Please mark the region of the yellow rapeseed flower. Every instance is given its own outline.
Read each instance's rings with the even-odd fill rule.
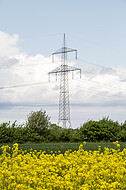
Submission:
[[[57,153],[45,154],[45,152],[40,151],[38,152],[31,149],[29,153],[26,151],[18,150],[18,144],[14,144],[12,148],[12,155],[6,151],[11,148],[7,146],[2,146],[2,153],[0,156],[0,189],[9,190],[52,190],[79,190],[102,189],[106,190],[119,189],[126,190],[126,148],[121,151],[111,148],[104,147],[104,152],[101,152],[101,147],[99,146],[97,151],[86,151],[82,148],[84,143],[80,145],[78,152],[69,150],[62,154],[59,150]],[[114,144],[119,148],[121,147],[117,140]]]

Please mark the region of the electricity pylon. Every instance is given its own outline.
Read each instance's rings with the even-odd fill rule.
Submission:
[[[49,82],[50,80],[50,74],[56,74],[56,81],[57,79],[57,75],[59,72],[60,76],[60,88],[59,105],[59,111],[58,126],[61,122],[63,128],[67,128],[67,122],[70,128],[71,127],[70,114],[69,94],[69,85],[68,76],[68,72],[73,71],[71,72],[78,70],[80,71],[80,77],[81,75],[81,69],[76,68],[68,65],[67,60],[67,53],[74,52],[75,52],[76,58],[77,60],[77,50],[69,48],[66,47],[65,35],[64,33],[63,43],[63,47],[51,55],[54,61],[54,55],[61,54],[61,66],[60,66],[48,73],[49,75]]]

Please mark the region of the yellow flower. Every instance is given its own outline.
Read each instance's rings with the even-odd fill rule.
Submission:
[[[50,189],[57,190],[78,190],[101,189],[105,189],[109,190],[114,189],[126,189],[126,148],[121,151],[110,148],[105,148],[104,152],[98,151],[102,148],[99,146],[97,151],[85,151],[83,148],[83,144],[81,144],[78,151],[67,150],[63,156],[59,150],[57,154],[52,152],[52,154],[45,154],[45,152],[39,151],[39,152],[31,150],[29,154],[27,151],[18,151],[18,144],[14,144],[12,150],[12,157],[7,151],[8,146],[3,146],[2,149],[3,152],[0,156],[0,189],[11,190],[42,190],[40,189],[46,190]],[[115,141],[115,144],[119,149],[120,145]]]
[[[86,141],[84,141],[83,144],[86,144]]]

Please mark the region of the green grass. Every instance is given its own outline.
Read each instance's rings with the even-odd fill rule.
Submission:
[[[79,149],[79,145],[83,143],[41,143],[39,144],[35,143],[31,143],[30,142],[23,144],[19,144],[19,149],[26,150],[29,152],[31,148],[34,150],[40,151],[38,150],[46,151],[46,153],[50,153],[51,151],[56,152],[54,151],[59,151],[60,149],[61,153],[64,153],[66,150],[71,149],[72,151],[77,150]],[[103,151],[104,147],[112,148],[116,148],[116,146],[111,142],[87,142],[85,146],[84,144],[84,149],[88,151],[90,150],[94,151],[92,150],[98,150],[98,146],[101,146],[101,150]],[[120,142],[120,150],[124,150],[122,149],[126,148],[126,142]],[[13,143],[10,143],[6,144],[0,144],[0,148],[2,145],[9,145],[11,148],[13,145]],[[2,153],[1,148],[0,150],[0,154]]]

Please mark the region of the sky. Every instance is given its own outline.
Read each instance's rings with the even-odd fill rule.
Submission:
[[[56,82],[55,76],[51,75],[51,82],[48,81],[48,73],[60,65],[61,57],[55,57],[55,61],[53,64],[51,55],[63,46],[63,34],[66,33],[66,43],[68,48],[77,49],[79,59],[75,60],[74,54],[68,55],[68,64],[82,70],[81,80],[78,73],[74,73],[74,78],[72,81],[72,73],[69,74],[70,112],[72,127],[75,128],[79,127],[85,122],[91,119],[98,120],[108,116],[115,121],[124,122],[126,119],[126,38],[126,1],[124,0],[76,0],[66,0],[62,1],[58,0],[21,0],[0,0],[0,123],[10,121],[12,122],[16,120],[20,123],[25,123],[28,115],[31,111],[37,111],[41,109],[45,110],[51,119],[51,122],[57,124],[58,116],[59,91],[60,85],[60,76]]]

